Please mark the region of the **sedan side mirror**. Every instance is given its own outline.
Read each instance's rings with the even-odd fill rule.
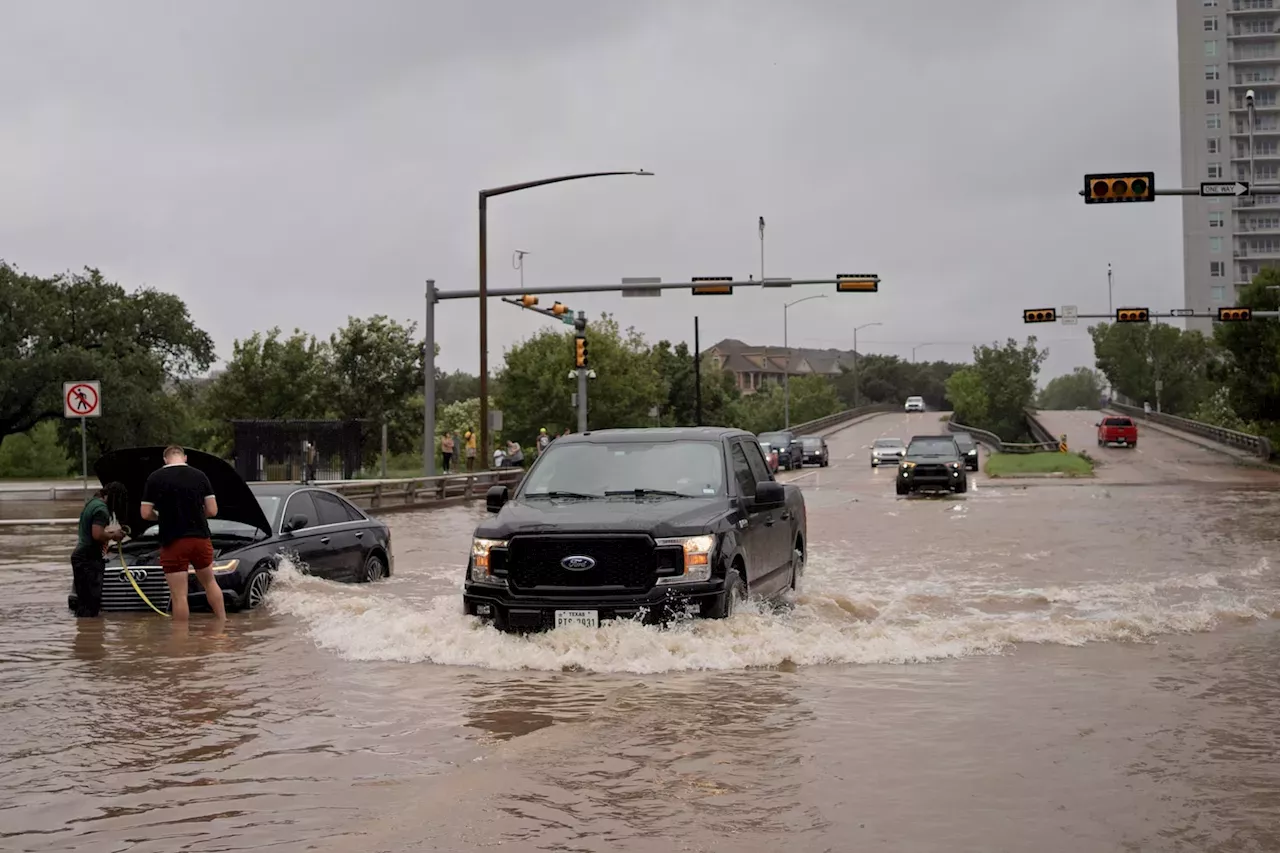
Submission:
[[[494,485],[489,488],[486,494],[486,508],[489,513],[498,513],[509,499],[509,488],[504,485]]]
[[[751,505],[760,509],[775,508],[785,505],[785,490],[783,484],[773,481],[762,481],[756,484],[756,493]]]
[[[290,533],[304,528],[309,524],[309,520],[307,516],[303,514],[295,514],[288,518],[283,528],[283,532]]]

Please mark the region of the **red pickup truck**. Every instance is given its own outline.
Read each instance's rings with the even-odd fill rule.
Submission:
[[[1138,437],[1137,427],[1131,418],[1123,416],[1106,416],[1097,425],[1097,442],[1099,446],[1114,444],[1131,448],[1136,448]]]

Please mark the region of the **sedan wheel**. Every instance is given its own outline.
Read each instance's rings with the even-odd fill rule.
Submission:
[[[381,558],[375,554],[371,554],[367,559],[364,566],[361,582],[370,583],[380,580],[385,576],[385,567]]]
[[[254,610],[263,603],[271,584],[271,575],[268,570],[260,569],[252,575],[247,586],[245,597],[245,609]]]

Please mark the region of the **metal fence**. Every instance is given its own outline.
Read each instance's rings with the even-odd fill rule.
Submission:
[[[994,433],[974,427],[968,426],[950,419],[946,422],[948,430],[952,432],[966,432],[972,435],[975,440],[987,446],[997,452],[1005,452],[1005,443]]]
[[[1263,459],[1269,459],[1274,451],[1267,437],[1227,429],[1214,425],[1176,416],[1154,412],[1147,413],[1144,408],[1125,404],[1112,400],[1107,408],[1132,417],[1146,420],[1178,430],[1200,436],[1224,445],[1244,450]]]
[[[798,435],[820,433],[842,425],[851,420],[868,415],[900,411],[900,407],[895,404],[871,404],[847,410],[800,424],[793,425],[790,430]]]
[[[309,420],[232,420],[234,439],[232,459],[236,471],[246,482],[283,481],[348,480],[355,476],[362,464],[363,421]]]

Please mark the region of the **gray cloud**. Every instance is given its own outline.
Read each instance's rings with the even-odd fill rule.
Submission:
[[[1024,327],[1021,308],[1075,303],[1083,310],[1106,310],[1106,262],[1116,265],[1117,301],[1171,308],[1181,299],[1179,209],[1175,203],[1087,209],[1075,194],[1084,171],[1149,167],[1170,181],[1178,174],[1175,12],[1166,2],[882,4],[831,2],[416,3],[27,4],[11,7],[0,41],[0,96],[8,131],[0,140],[0,255],[36,273],[95,264],[126,285],[148,284],[179,292],[226,355],[233,339],[276,324],[327,333],[355,313],[419,317],[424,277],[447,289],[475,287],[477,189],[576,170],[648,168],[658,176],[569,183],[495,199],[490,208],[490,282],[514,287],[511,250],[527,249],[527,283],[586,283],[642,275],[759,274],[756,216],[766,216],[766,273],[799,277],[868,270],[883,276],[882,293],[813,301],[793,309],[790,336],[795,345],[849,346],[853,324],[881,322],[859,336],[864,350],[909,354],[912,344],[934,342],[920,356],[962,358],[971,343],[1036,332],[1052,349],[1049,374],[1092,361],[1085,327]],[[705,344],[724,336],[781,345],[782,303],[805,293],[744,291],[727,300],[667,294],[659,300],[624,300],[613,294],[564,300],[593,314],[606,309],[653,338],[691,339],[693,313],[701,316]],[[439,336],[444,366],[475,369],[475,303],[443,304]],[[494,302],[491,312],[491,355],[540,327],[541,319]],[[1116,46],[1116,33],[1134,33],[1142,50]]]

